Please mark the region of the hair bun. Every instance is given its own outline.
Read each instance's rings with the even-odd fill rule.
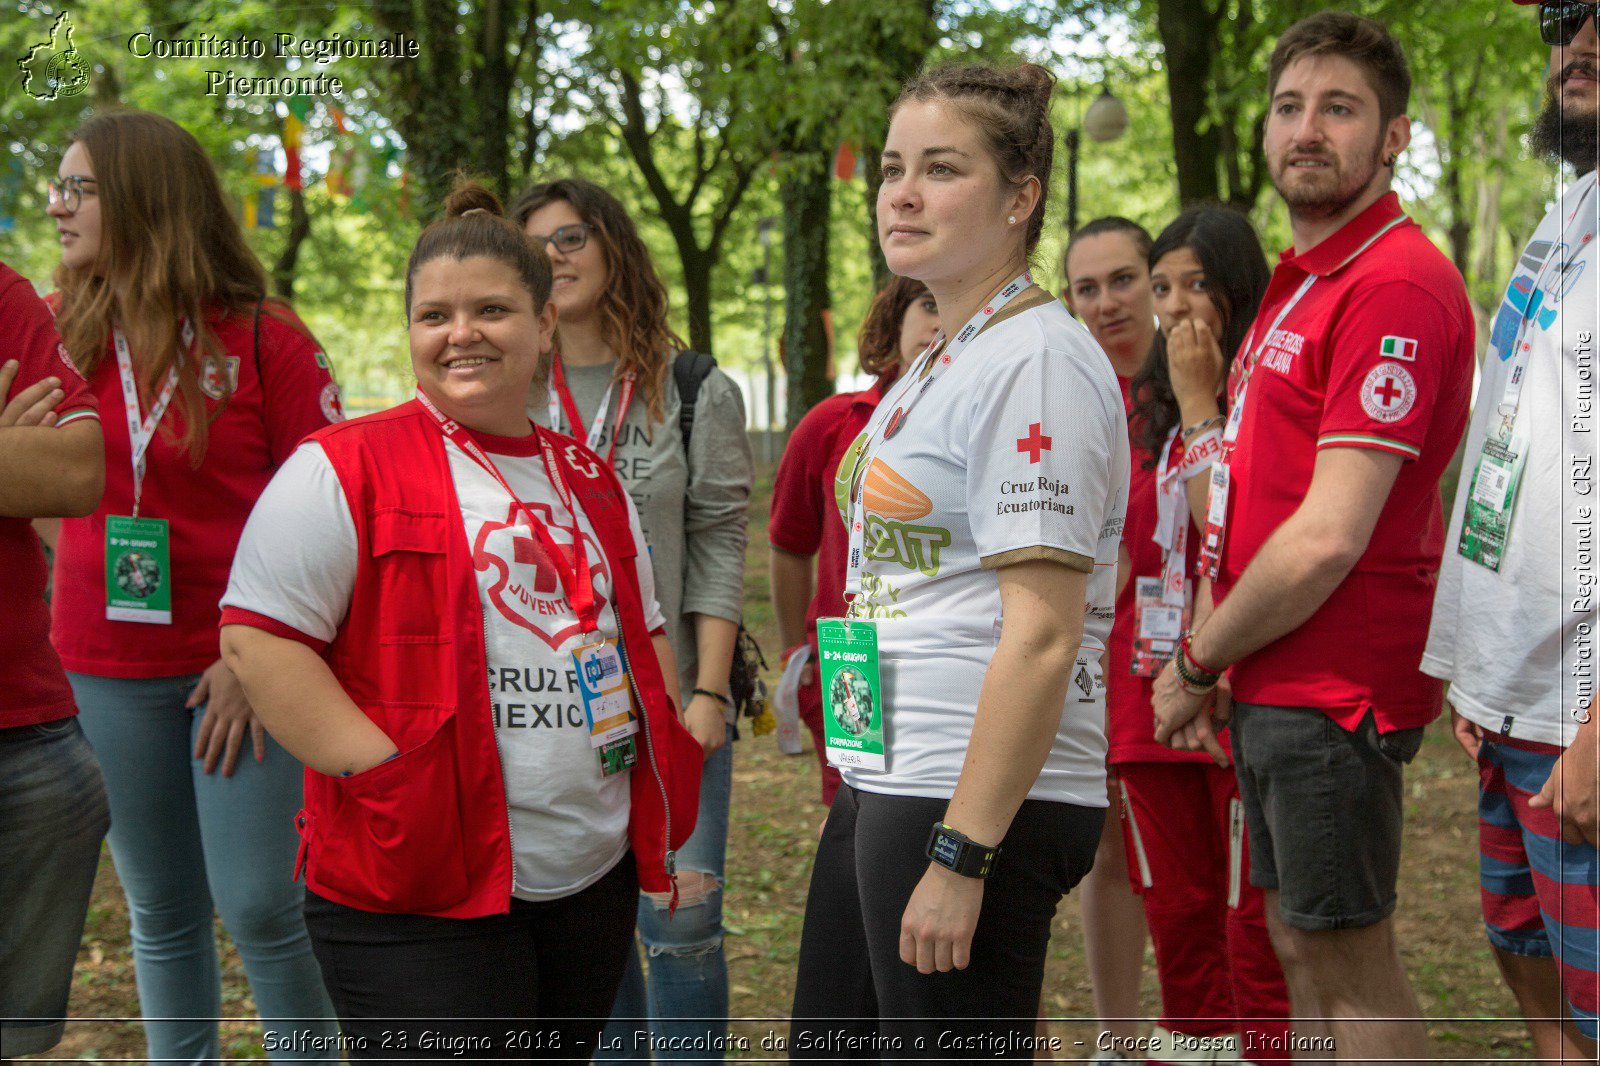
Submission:
[[[1057,80],[1053,74],[1041,65],[1030,63],[1022,63],[1005,71],[1014,90],[1047,107]]]
[[[444,202],[444,217],[448,219],[459,218],[471,213],[480,211],[494,217],[504,217],[504,209],[499,199],[488,188],[477,182],[466,180],[459,180]]]

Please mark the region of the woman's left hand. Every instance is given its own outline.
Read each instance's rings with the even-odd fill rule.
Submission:
[[[263,763],[266,755],[265,730],[249,705],[242,686],[233,672],[220,658],[206,670],[186,702],[188,709],[205,702],[206,709],[200,725],[193,753],[194,758],[204,757],[203,773],[211,774],[221,758],[223,777],[232,777],[247,732],[251,735],[256,762]]]
[[[685,709],[684,722],[689,731],[701,745],[705,756],[709,758],[713,753],[725,745],[727,741],[726,719],[722,704],[714,698],[703,695],[693,695]]]
[[[984,885],[983,879],[967,877],[931,864],[912,894],[902,918],[900,941],[900,956],[903,962],[916,967],[923,974],[966,968],[970,962],[972,941],[982,904]]]

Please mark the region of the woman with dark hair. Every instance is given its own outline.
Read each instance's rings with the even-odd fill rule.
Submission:
[[[677,669],[664,632],[638,516],[613,472],[585,445],[530,424],[525,395],[554,328],[549,261],[481,186],[465,184],[447,198],[444,217],[423,231],[406,267],[405,301],[416,399],[313,435],[284,464],[249,517],[223,607],[223,648],[273,735],[307,764],[298,869],[307,882],[306,919],[353,1058],[588,1058],[613,1002],[630,946],[639,889],[673,891],[673,853],[693,829],[702,757],[675,712]]]
[[[820,681],[817,669],[816,622],[819,617],[840,615],[845,608],[844,590],[847,538],[838,514],[836,476],[846,449],[861,431],[891,384],[931,343],[938,329],[937,307],[925,284],[896,276],[874,299],[858,336],[860,368],[878,379],[868,390],[831,396],[812,407],[792,430],[774,480],[768,535],[771,548],[771,590],[786,666],[795,654],[807,657],[798,694],[800,716],[811,731],[821,771],[821,799],[830,806],[841,781],[838,770],[826,762]]]
[[[1048,114],[1055,79],[1037,65],[1007,68],[950,64],[908,82],[890,111],[877,204],[879,238],[890,270],[928,285],[945,332],[889,391],[840,464],[847,532],[846,617],[818,620],[829,757],[844,776],[822,833],[807,900],[789,1046],[791,1057],[836,1057],[842,1047],[877,1054],[986,1058],[1029,1056],[1055,906],[1091,866],[1106,808],[1104,708],[1099,661],[1109,629],[1128,463],[1125,415],[1116,380],[1104,356],[1056,299],[1033,284],[1028,265],[1042,231],[1055,141]],[[871,717],[863,731],[845,729],[846,696],[868,697]]]
[[[1123,579],[1109,653],[1110,725],[1123,799],[1130,884],[1142,898],[1155,951],[1164,1012],[1155,1035],[1170,1049],[1176,1033],[1241,1059],[1285,1036],[1289,1004],[1284,979],[1266,931],[1263,891],[1250,884],[1237,780],[1222,747],[1207,752],[1169,749],[1152,738],[1152,684],[1183,630],[1210,610],[1209,584],[1195,580],[1199,535],[1205,521],[1207,474],[1220,449],[1222,415],[1219,394],[1233,358],[1252,322],[1269,277],[1265,257],[1247,218],[1227,208],[1200,208],[1185,212],[1159,234],[1149,251],[1150,282],[1161,329],[1149,357],[1131,385],[1133,458],[1124,538]]]
[[[552,305],[558,310],[555,350],[542,356],[526,401],[534,422],[582,440],[609,463],[636,505],[649,549],[668,637],[677,657],[686,723],[706,753],[697,832],[677,854],[678,894],[652,893],[639,899],[638,930],[649,959],[648,980],[633,953],[601,1059],[648,1057],[652,1046],[639,1022],[649,1018],[660,1057],[705,1058],[704,1048],[727,1032],[728,982],[723,946],[722,903],[734,728],[729,679],[742,608],[747,506],[754,472],[740,391],[709,357],[691,354],[667,323],[668,296],[633,222],[618,199],[593,182],[571,178],[534,185],[515,202],[510,217],[548,251],[553,273]]]
[[[302,890],[288,879],[297,845],[292,821],[300,802],[300,764],[269,738],[219,649],[217,612],[236,544],[255,500],[303,436],[342,418],[337,387],[320,346],[286,304],[268,298],[266,274],[247,244],[209,160],[193,136],[163,116],[137,111],[111,111],[91,117],[70,139],[48,207],[60,233],[61,258],[52,301],[63,343],[105,410],[123,414],[104,420],[107,488],[95,513],[62,522],[56,552],[52,634],[81,712],[79,719],[102,764],[111,810],[110,847],[129,905],[139,995],[152,1060],[199,1061],[218,1057],[221,984],[213,922],[214,909],[237,946],[268,1033],[333,1039],[331,1013],[301,919]],[[330,1044],[268,1037],[273,1057],[325,1056]]]

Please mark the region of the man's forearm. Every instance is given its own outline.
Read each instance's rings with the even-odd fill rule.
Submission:
[[[1359,557],[1333,536],[1320,535],[1296,513],[1273,533],[1247,567],[1225,600],[1198,624],[1191,646],[1193,660],[1211,669],[1222,669],[1291,632],[1308,620],[1346,578]]]

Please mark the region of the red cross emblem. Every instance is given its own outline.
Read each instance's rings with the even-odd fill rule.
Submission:
[[[1364,379],[1360,400],[1362,408],[1370,419],[1383,423],[1393,423],[1406,416],[1411,410],[1417,398],[1418,390],[1415,380],[1405,366],[1396,362],[1385,362],[1373,368]]]
[[[1017,439],[1017,452],[1028,454],[1030,464],[1036,464],[1040,462],[1043,452],[1052,450],[1053,437],[1041,434],[1041,423],[1033,423],[1027,436]]]
[[[1385,408],[1392,406],[1397,399],[1404,394],[1404,390],[1397,385],[1394,378],[1386,377],[1378,388],[1373,391]]]

